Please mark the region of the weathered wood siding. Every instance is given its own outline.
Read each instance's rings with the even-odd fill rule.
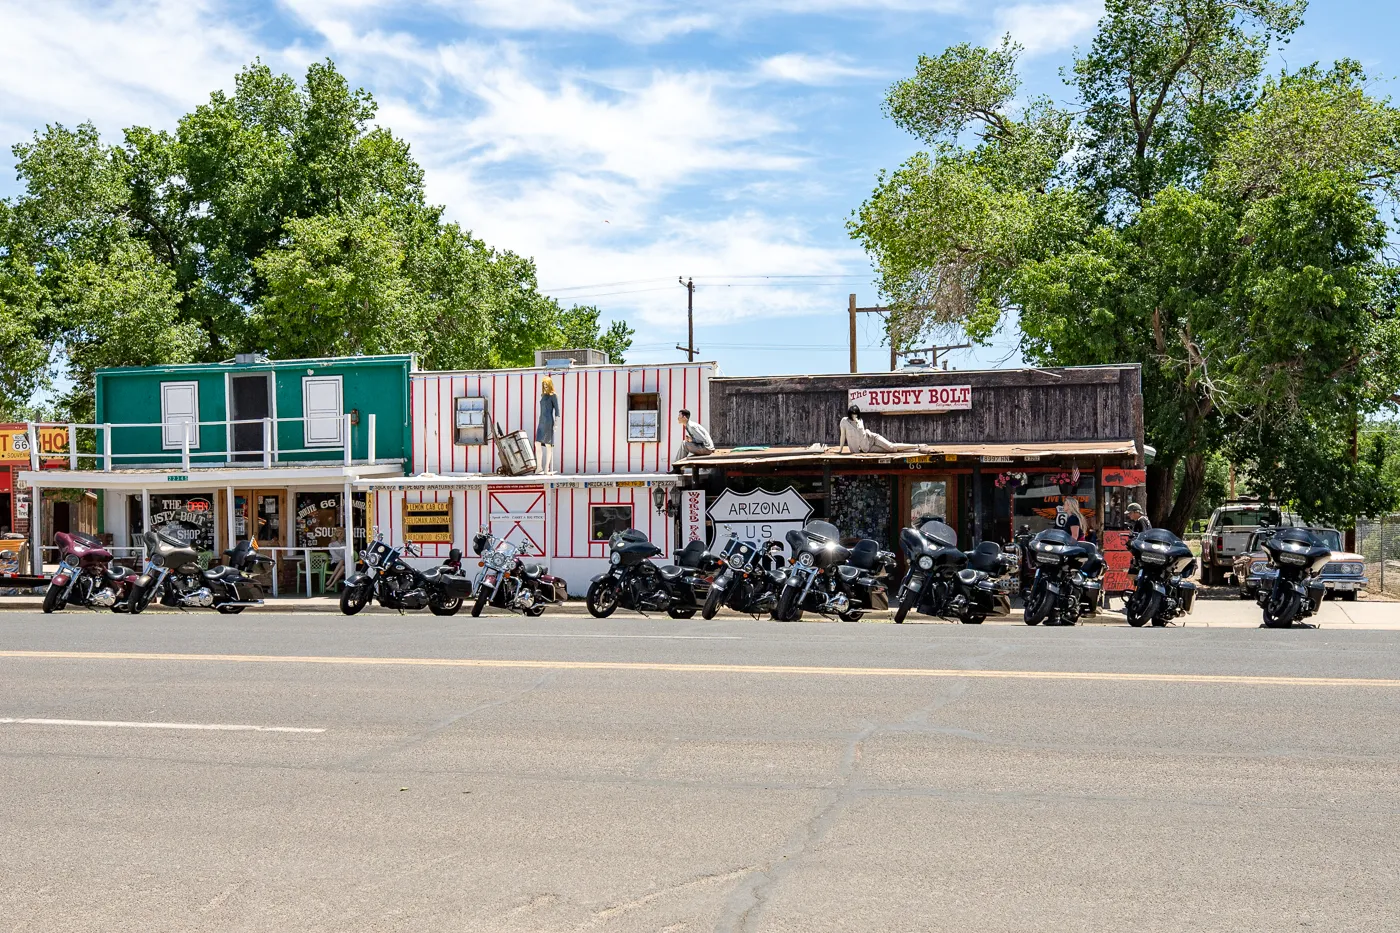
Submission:
[[[1042,370],[957,371],[930,373],[880,373],[831,376],[735,377],[716,378],[710,382],[712,431],[718,446],[838,444],[840,420],[845,414],[849,389],[972,385],[972,410],[930,414],[883,415],[872,412],[863,416],[868,427],[899,443],[1003,443],[1057,441],[1132,440],[1142,444],[1142,412],[1140,368],[1133,365]]]

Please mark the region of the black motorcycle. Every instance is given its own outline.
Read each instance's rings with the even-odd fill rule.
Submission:
[[[1188,545],[1169,530],[1156,528],[1131,536],[1128,542],[1131,559],[1129,571],[1134,577],[1134,590],[1125,602],[1124,610],[1128,623],[1134,627],[1141,627],[1150,622],[1154,627],[1166,626],[1172,619],[1192,613],[1196,597],[1196,585],[1189,578],[1196,572],[1197,562]]]
[[[881,550],[873,539],[861,539],[854,548],[848,549],[839,543],[840,532],[833,524],[823,521],[811,521],[801,529],[788,532],[786,539],[794,557],[773,615],[779,621],[798,621],[807,610],[853,622],[862,618],[866,610],[888,609],[888,595],[884,580],[895,563],[894,554]]]
[[[1270,628],[1286,628],[1315,614],[1320,608],[1326,593],[1325,585],[1318,577],[1332,557],[1332,551],[1307,528],[1283,528],[1271,535],[1263,545],[1271,566],[1278,571],[1268,590],[1261,586],[1257,600],[1263,611],[1263,625]]]
[[[401,547],[392,547],[383,541],[382,534],[377,536],[359,556],[365,570],[347,576],[340,597],[340,609],[346,616],[360,612],[373,596],[383,608],[402,610],[417,610],[427,607],[434,615],[445,616],[455,615],[472,592],[472,580],[461,570],[461,551],[454,547],[442,566],[419,570],[411,566],[403,559],[404,555],[419,556],[407,542]]]
[[[472,617],[479,617],[487,605],[522,613],[528,617],[537,617],[543,614],[547,605],[564,603],[569,599],[565,580],[546,573],[541,565],[524,559],[517,546],[484,530],[473,537],[473,550],[481,559],[482,569],[476,580],[476,597],[471,611]]]
[[[1097,547],[1091,542],[1077,541],[1062,529],[1052,528],[1038,534],[1027,544],[1036,564],[1036,573],[1025,603],[1024,620],[1027,625],[1039,624],[1073,626],[1082,618],[1096,615],[1099,607],[1106,565]]]
[[[594,577],[587,592],[586,604],[590,614],[597,618],[606,618],[619,608],[641,612],[664,611],[673,619],[692,618],[699,609],[696,592],[700,569],[705,553],[704,542],[694,541],[681,553],[678,565],[657,565],[650,559],[664,553],[639,531],[631,529],[615,533],[609,540],[610,566],[607,572]]]
[[[1007,576],[1015,566],[1017,557],[1008,554],[994,542],[984,542],[969,553],[958,549],[956,532],[944,522],[928,521],[917,528],[907,527],[901,530],[900,543],[909,565],[896,599],[895,623],[903,623],[911,609],[930,616],[959,620],[962,624],[981,624],[989,616],[1010,615],[1010,581]]]
[[[731,533],[717,557],[718,570],[711,583],[702,611],[703,618],[712,620],[722,606],[739,612],[756,616],[772,613],[788,576],[783,569],[782,544],[771,540],[761,546],[754,542],[740,540],[737,534]]]
[[[1017,531],[1013,539],[1018,558],[1018,589],[1017,594],[1024,605],[1029,595],[1035,576],[1036,568],[1034,555],[1029,546],[1033,536],[1028,524],[1022,524]]]
[[[249,540],[240,541],[234,549],[223,552],[230,559],[226,565],[217,565],[205,569],[200,566],[198,552],[187,543],[156,532],[146,532],[141,536],[148,554],[143,572],[132,585],[127,600],[127,612],[138,615],[158,595],[162,605],[174,608],[213,608],[223,614],[239,614],[245,607],[262,605],[264,593],[260,584],[247,574],[259,564],[271,564],[272,560],[258,555]]]

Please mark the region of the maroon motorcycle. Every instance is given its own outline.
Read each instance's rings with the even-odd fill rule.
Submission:
[[[138,577],[136,571],[113,562],[113,556],[99,540],[87,534],[58,532],[54,535],[61,552],[60,565],[51,579],[43,601],[43,612],[50,613],[64,609],[69,604],[94,608],[111,608],[115,611],[125,611],[129,590]]]

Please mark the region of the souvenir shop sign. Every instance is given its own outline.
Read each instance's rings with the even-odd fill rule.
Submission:
[[[1146,485],[1146,469],[1109,468],[1103,468],[1103,484],[1107,487],[1137,487]]]
[[[858,405],[863,412],[873,412],[891,414],[936,413],[954,410],[971,410],[971,385],[955,386],[938,386],[854,389],[848,390],[848,405]]]
[[[415,543],[452,543],[452,531],[451,502],[440,502],[418,503],[404,502],[403,509],[404,534],[407,541]]]
[[[30,458],[30,442],[26,425],[18,424],[0,425],[0,462],[10,463],[19,462],[29,463]],[[39,454],[44,457],[68,453],[68,432],[66,426],[46,426],[36,429]]]
[[[214,501],[211,497],[199,496],[180,497],[152,496],[151,501],[151,525],[155,531],[186,543],[199,551],[213,551],[215,542],[215,514]]]
[[[713,522],[714,538],[711,543],[712,548],[727,539],[731,533],[737,533],[741,539],[760,543],[770,540],[783,542],[788,531],[801,528],[813,510],[811,504],[791,486],[780,492],[759,489],[742,494],[728,488],[716,498],[708,511]]]

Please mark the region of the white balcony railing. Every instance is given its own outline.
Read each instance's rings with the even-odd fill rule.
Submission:
[[[173,465],[177,456],[180,468],[187,473],[191,468],[221,466],[239,462],[258,462],[267,469],[288,459],[300,462],[328,460],[324,455],[338,453],[346,466],[357,462],[354,454],[352,414],[344,414],[341,426],[341,443],[298,447],[280,447],[279,428],[285,424],[304,425],[308,418],[296,417],[193,422],[84,424],[56,422],[27,422],[27,435],[31,470],[39,470],[41,460],[67,459],[71,470],[81,470],[86,465],[106,471],[127,466]],[[45,428],[67,428],[67,451],[47,453],[40,451],[40,437]],[[261,425],[261,443],[252,447],[239,447],[234,443],[235,427],[242,425]],[[367,416],[367,429],[361,462],[376,463],[376,415],[370,412]],[[125,452],[116,452],[113,441],[125,431],[144,431],[147,435]],[[179,449],[164,447],[165,431],[177,427],[182,431]],[[205,448],[202,429],[206,427],[224,428],[213,447]],[[90,432],[94,435],[93,451],[80,450],[79,431]],[[157,447],[142,445],[147,443],[153,431]]]

